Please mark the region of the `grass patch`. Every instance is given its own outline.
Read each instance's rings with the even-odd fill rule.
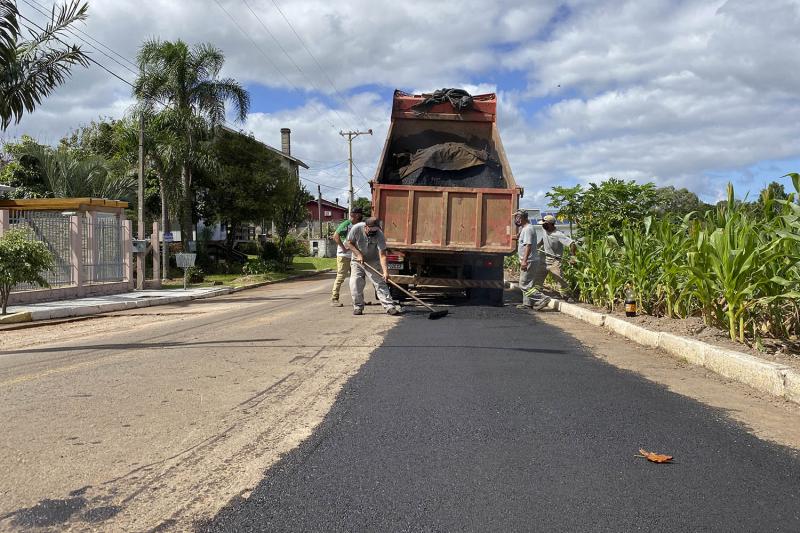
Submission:
[[[253,275],[231,274],[216,274],[206,275],[203,282],[189,284],[192,288],[211,287],[218,281],[223,286],[235,287],[267,281],[276,281],[285,279],[291,275],[302,272],[317,271],[336,268],[336,258],[294,257],[292,266],[289,272],[270,272],[262,274]],[[174,278],[162,283],[162,289],[183,289],[183,278]]]
[[[296,270],[316,270],[315,271],[327,269],[336,269],[336,258],[303,257],[293,257],[293,269]]]

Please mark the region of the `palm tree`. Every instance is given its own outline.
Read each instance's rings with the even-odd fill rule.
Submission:
[[[33,111],[55,88],[64,83],[70,74],[70,68],[77,63],[88,68],[89,58],[78,46],[66,44],[60,37],[74,22],[85,19],[87,15],[87,5],[73,0],[57,9],[53,7],[50,23],[37,34],[32,31],[30,40],[21,40],[20,17],[15,0],[0,0],[0,131],[4,131],[13,123],[19,123],[24,113]]]
[[[29,157],[36,160],[44,178],[46,188],[57,197],[89,197],[127,200],[131,198],[136,187],[136,178],[129,173],[117,174],[109,171],[108,162],[99,156],[78,157],[76,153],[64,147],[53,148],[35,143],[30,143],[20,147],[16,155],[20,157]]]
[[[204,136],[208,136],[225,117],[225,105],[229,102],[233,105],[237,120],[242,121],[246,118],[250,102],[248,93],[240,84],[231,78],[219,79],[218,77],[224,63],[224,54],[218,49],[209,44],[201,44],[190,48],[184,41],[164,42],[156,39],[145,42],[139,52],[138,61],[142,72],[134,85],[134,93],[144,108],[162,107],[170,112],[169,117],[173,132],[181,139],[181,183],[182,195],[180,223],[183,237],[182,242],[185,251],[191,238],[193,201],[192,186],[192,170],[203,156],[200,141]]]

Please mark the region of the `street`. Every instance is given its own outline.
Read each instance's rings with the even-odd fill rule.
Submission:
[[[553,313],[534,314],[506,308],[454,305],[445,319],[429,321],[425,310],[413,307],[401,318],[386,317],[378,306],[368,306],[362,318],[327,306],[330,275],[260,288],[213,299],[156,307],[86,321],[1,332],[0,393],[4,437],[0,442],[0,529],[23,530],[386,531],[800,531],[800,413],[796,407],[764,398]],[[640,448],[676,456],[674,464],[656,465],[636,456]]]
[[[172,523],[183,530],[198,517],[207,517],[234,497],[256,486],[266,467],[306,438],[327,412],[342,384],[366,359],[395,319],[384,315],[373,317],[368,328],[361,328],[340,310],[328,308],[330,280],[319,277],[308,280],[289,282],[224,297],[145,309],[69,324],[0,332],[0,418],[3,422],[0,457],[0,530],[14,530],[41,527],[127,531],[141,531]]]

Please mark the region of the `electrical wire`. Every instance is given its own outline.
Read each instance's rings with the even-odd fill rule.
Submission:
[[[247,0],[242,0],[244,4],[250,12],[275,43],[278,47],[300,73],[312,86],[317,91],[322,94],[323,92],[316,84],[303,70],[298,63],[294,61],[294,60],[283,46],[280,41],[272,32],[253,9],[252,9]],[[339,114],[337,110],[332,108],[332,110],[337,116],[342,123],[346,123],[346,120]]]
[[[343,104],[349,109],[352,114],[360,120],[365,129],[369,129],[367,124],[363,117],[354,111],[347,100],[342,95],[325,71],[320,63],[310,50],[278,4],[276,0],[270,0],[275,7],[303,47],[316,64],[320,72],[326,79]]]
[[[135,86],[131,82],[123,78],[119,75],[108,68],[100,62],[87,55],[87,59],[98,66],[109,74],[133,88]],[[40,31],[45,31],[45,29],[30,19],[19,13],[19,17],[35,27]],[[68,43],[67,43],[55,35],[53,38],[59,42],[67,46],[72,46]],[[29,27],[22,25],[22,26],[29,31],[34,31]]]
[[[302,92],[299,88],[295,86],[277,65],[264,51],[258,44],[241,26],[235,19],[228,10],[223,7],[219,0],[214,0],[220,9],[224,12],[237,28],[253,45],[259,52],[273,67],[294,91],[298,92]],[[328,121],[330,126],[335,130],[338,130],[333,122]]]
[[[87,55],[88,60],[102,69],[109,74],[134,89],[134,84],[111,70],[95,59]],[[332,190],[341,191],[345,191],[347,187],[337,187],[325,184],[305,177],[299,176],[300,179]],[[340,166],[348,162],[345,160],[328,167],[317,169],[313,169],[318,172],[322,172],[338,179],[340,177],[326,171],[328,170]],[[40,31],[44,31],[46,29],[24,15],[19,14],[20,18],[24,20]],[[116,53],[109,47],[103,44],[89,35],[85,34],[86,38],[89,38],[95,41],[121,57],[121,54]],[[66,46],[71,46],[56,35],[55,39]],[[74,34],[71,35],[75,36],[83,44],[89,44],[85,40]],[[41,14],[44,14],[29,3],[27,0],[22,0]],[[222,124],[232,128],[232,126],[223,119]],[[23,25],[22,26],[29,31],[33,31],[30,27]],[[166,107],[164,103],[159,101],[160,104]],[[99,51],[101,51],[96,47],[91,47]],[[103,53],[106,57],[110,57],[107,54]],[[137,72],[132,71],[133,73],[138,74]],[[119,64],[116,60],[115,62]]]
[[[87,33],[77,28],[68,27],[63,30],[79,39],[122,67],[138,76],[138,65],[128,59],[108,46],[93,37]],[[29,6],[47,18],[46,7],[36,0],[22,0]],[[133,68],[130,67],[104,52],[98,46],[104,48],[116,56],[126,63],[132,66]],[[92,41],[92,43],[86,42],[86,39]]]

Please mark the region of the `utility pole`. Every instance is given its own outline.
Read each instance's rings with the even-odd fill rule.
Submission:
[[[139,240],[145,240],[144,203],[144,122],[145,124],[144,112],[140,112],[139,131],[138,192],[138,218],[137,231]],[[136,253],[137,277],[137,289],[144,289],[145,265],[145,253]]]
[[[319,229],[319,238],[322,239],[322,203],[321,188],[319,184],[318,186],[318,207]]]
[[[359,131],[340,131],[339,134],[344,137],[348,137],[349,149],[349,189],[348,216],[352,213],[353,203],[353,196],[354,192],[353,185],[353,166],[352,145],[352,141],[356,136],[367,134],[372,135],[372,129],[365,132]]]

